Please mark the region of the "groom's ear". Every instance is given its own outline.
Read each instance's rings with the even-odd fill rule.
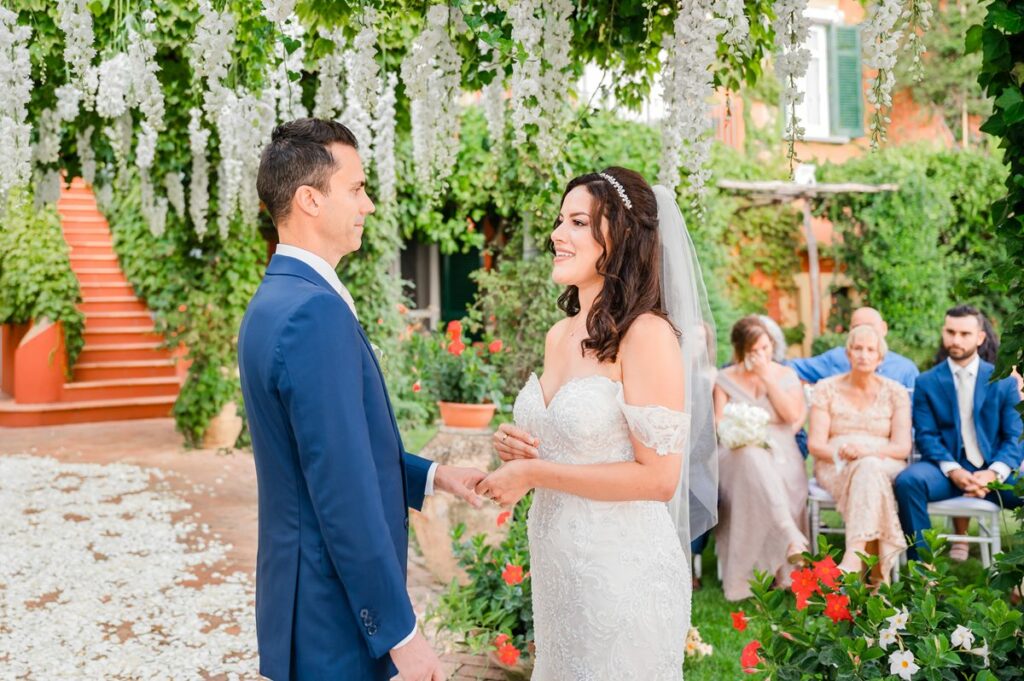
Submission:
[[[317,190],[310,186],[306,185],[300,185],[297,189],[292,201],[292,205],[293,211],[297,209],[311,217],[319,217],[322,201]]]

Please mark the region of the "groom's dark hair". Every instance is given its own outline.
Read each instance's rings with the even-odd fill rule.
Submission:
[[[337,167],[336,162],[327,147],[331,144],[337,143],[358,149],[358,143],[353,133],[345,125],[333,121],[311,118],[301,118],[277,126],[273,131],[271,141],[264,149],[261,156],[257,179],[257,190],[259,197],[276,225],[289,214],[293,197],[300,186],[310,186],[325,194],[329,194],[329,179]]]

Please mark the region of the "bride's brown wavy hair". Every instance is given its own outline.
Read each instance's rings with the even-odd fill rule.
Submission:
[[[569,182],[562,196],[563,203],[567,194],[577,187],[583,186],[592,197],[591,222],[592,235],[603,251],[596,264],[597,271],[604,279],[603,287],[595,300],[586,322],[589,337],[581,342],[581,352],[592,352],[600,362],[616,362],[620,344],[633,322],[643,313],[651,313],[669,321],[663,308],[660,283],[660,245],[657,202],[653,190],[640,174],[625,168],[612,166],[598,173],[589,173],[578,177]],[[570,318],[580,313],[579,292],[577,286],[569,285],[559,297],[558,305]],[[615,187],[602,177],[601,173],[612,176],[620,183],[632,205],[628,209]],[[602,229],[602,216],[608,223],[607,239]],[[554,253],[554,243],[549,239],[548,248]],[[556,217],[555,228],[560,224]]]

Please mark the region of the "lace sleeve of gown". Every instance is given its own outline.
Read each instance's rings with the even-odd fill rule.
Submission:
[[[674,410],[658,405],[644,406],[630,405],[625,402],[621,388],[618,394],[618,401],[630,429],[640,442],[654,450],[660,456],[683,453],[690,428],[690,415],[684,412]]]
[[[812,389],[810,401],[810,406],[820,408],[828,412],[832,396],[833,381],[826,379],[817,383]]]

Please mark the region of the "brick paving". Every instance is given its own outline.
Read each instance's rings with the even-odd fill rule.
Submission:
[[[26,428],[0,428],[0,455],[27,454],[52,457],[63,462],[100,464],[117,462],[157,468],[174,474],[166,479],[219,538],[230,546],[223,571],[253,574],[256,556],[257,519],[256,478],[251,453],[247,451],[186,450],[171,418]],[[498,681],[507,677],[485,657],[469,655],[459,651],[450,639],[428,625],[425,631],[443,657],[452,681]],[[428,573],[418,555],[412,554],[409,569],[409,587],[415,610],[420,616],[433,604],[442,588]]]

